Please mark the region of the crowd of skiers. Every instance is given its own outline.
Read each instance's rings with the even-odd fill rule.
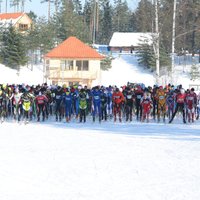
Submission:
[[[13,119],[18,122],[23,121],[27,122],[32,120],[43,121],[48,120],[49,116],[57,121],[62,121],[64,120],[69,123],[73,118],[80,122],[86,122],[87,118],[91,117],[93,122],[98,121],[100,122],[110,120],[122,122],[122,121],[131,121],[135,119],[142,122],[148,122],[152,119],[158,122],[168,119],[168,123],[172,122],[177,113],[182,113],[182,117],[183,123],[191,123],[199,119],[200,107],[200,94],[196,94],[193,88],[184,90],[181,85],[175,87],[169,84],[165,87],[157,85],[146,87],[142,84],[138,84],[128,83],[127,85],[119,88],[115,86],[110,86],[106,87],[102,86],[97,86],[90,89],[90,88],[79,86],[66,87],[66,85],[60,86],[53,85],[49,86],[46,84],[34,86],[24,85],[14,85],[0,84],[0,112],[1,122],[7,119]]]

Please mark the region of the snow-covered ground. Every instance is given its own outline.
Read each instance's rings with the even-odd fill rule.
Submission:
[[[127,82],[138,83],[143,83],[148,86],[153,86],[155,83],[155,78],[152,73],[145,71],[140,67],[138,65],[137,59],[136,55],[128,54],[120,55],[120,53],[117,57],[115,54],[115,58],[112,62],[112,68],[108,71],[103,71],[102,74],[101,80],[103,85],[113,85],[122,86],[127,84]]]
[[[33,70],[29,69],[31,68],[30,65],[28,69],[28,67],[21,67],[20,73],[18,75],[17,70],[11,69],[0,64],[0,83],[3,83],[8,84],[6,83],[13,84],[27,84],[31,85],[42,84],[44,80],[43,67],[42,65],[35,65],[33,68]]]
[[[141,123],[137,122],[129,123],[120,123],[107,122],[100,125],[97,123],[86,122],[86,124],[79,124],[74,122],[69,124],[63,123],[50,122],[38,123],[34,122],[27,125],[10,122],[4,122],[0,127],[0,199],[5,200],[80,200],[177,200],[198,200],[200,195],[200,123],[198,122],[192,125],[185,125],[176,120],[173,124]]]
[[[197,121],[193,124],[182,124],[181,119],[175,119],[172,124],[155,123],[152,121],[148,124],[134,121],[131,123],[113,123],[112,121],[99,123],[94,123],[87,121],[84,125],[74,122],[67,124],[62,122],[58,123],[51,119],[50,121],[42,123],[31,122],[26,125],[8,121],[0,124],[0,199],[5,200],[124,200],[198,200],[200,195],[200,121]],[[148,85],[154,85],[154,77],[138,68],[134,56],[122,55],[113,60],[113,67],[109,72],[102,72],[102,84],[123,85],[128,81],[133,82],[142,82]],[[23,69],[18,77],[14,71],[1,66],[0,82],[37,84],[43,82],[43,74],[41,68],[37,66],[32,73],[29,69]]]
[[[129,80],[129,82],[138,83],[143,83],[147,86],[153,86],[156,82],[156,80],[155,73],[149,72],[138,65],[137,57],[135,53],[131,54],[113,54],[114,59],[112,62],[112,67],[110,70],[102,72],[102,84],[109,85],[115,85],[119,86],[126,85]],[[190,79],[190,72],[192,64],[192,63],[196,63],[196,65],[199,65],[199,56],[195,54],[195,58],[190,55],[185,55],[187,56],[176,56],[175,58],[175,62],[173,78],[174,82],[173,83],[174,85],[178,85],[182,84],[185,89],[189,88],[190,85],[200,85],[200,80],[192,81]],[[162,85],[166,85],[171,82],[171,75],[169,70],[168,69],[162,70],[162,67],[160,70],[160,78],[159,83]]]

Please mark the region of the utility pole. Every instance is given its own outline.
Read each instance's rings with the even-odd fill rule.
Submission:
[[[5,5],[5,13],[7,13],[7,2],[8,4],[7,0],[6,0]]]
[[[173,15],[173,20],[172,35],[172,47],[171,62],[171,84],[174,84],[174,75],[175,59],[175,28],[176,12],[176,0],[174,0],[174,4]]]
[[[51,4],[50,0],[48,0],[48,23],[50,21],[51,9]]]
[[[98,30],[98,0],[94,0],[94,5],[93,20],[93,35],[92,36],[93,44],[95,44],[96,40],[96,34]]]
[[[160,55],[159,50],[159,31],[158,16],[158,2],[159,1],[155,0],[155,31],[156,35],[155,38],[156,36],[155,43],[155,49],[156,65],[156,84],[159,85],[160,83],[159,84],[160,80],[160,57],[159,53]]]

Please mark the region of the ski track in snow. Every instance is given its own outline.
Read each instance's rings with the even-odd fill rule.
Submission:
[[[0,199],[5,200],[14,200],[18,199],[23,200],[64,200],[68,199],[89,200],[150,200],[159,200],[163,199],[168,200],[195,200],[199,198],[200,172],[199,168],[200,164],[200,122],[190,125],[188,124],[184,125],[177,119],[173,124],[143,123],[138,122],[126,123],[115,123],[111,122],[93,123],[89,121],[85,124],[81,124],[74,122],[70,123],[46,122],[43,123],[31,122],[27,125],[14,123],[9,121],[0,125]]]

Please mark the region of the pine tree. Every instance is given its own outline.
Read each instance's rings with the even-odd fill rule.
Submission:
[[[24,66],[27,62],[26,50],[25,48],[24,39],[22,35],[16,32],[16,31],[12,25],[10,25],[3,33],[2,47],[0,53],[2,59],[2,63],[7,66],[14,69],[20,70],[20,66]]]
[[[111,62],[112,64],[113,57],[107,56],[101,61],[100,66],[101,66],[101,70],[106,71],[110,69],[111,68],[112,68]]]
[[[145,67],[149,69],[151,69],[151,71],[155,71],[156,67],[156,64],[155,53],[152,45],[149,44],[149,39],[145,38],[144,38],[140,40],[142,41],[141,42],[139,50],[137,51],[138,61],[140,65]],[[160,68],[164,69],[165,68],[170,66],[170,58],[168,54],[167,53],[164,48],[163,49],[161,44],[159,49],[160,55]]]
[[[137,32],[152,32],[152,21],[154,17],[154,12],[155,14],[154,8],[150,1],[148,0],[141,0],[138,5],[138,7],[135,13],[136,19],[136,26]]]
[[[77,15],[82,15],[82,5],[80,0],[73,0],[74,9],[75,13],[79,14]]]
[[[92,24],[92,5],[91,1],[88,1],[86,0],[84,5],[83,14],[83,19],[86,26],[89,31],[89,37],[92,42],[92,29],[93,31]]]
[[[113,19],[113,32],[128,32],[129,30],[129,22],[131,14],[131,12],[129,8],[128,7],[127,1],[117,0],[114,1]]]
[[[136,32],[137,28],[136,23],[136,17],[135,12],[132,12],[130,16],[128,24],[129,26],[128,30],[131,32]]]
[[[151,69],[153,72],[155,69],[155,56],[153,50],[154,49],[147,44],[144,45],[143,44],[139,51],[137,51],[138,61],[138,63],[142,66],[146,67],[147,69]]]
[[[55,30],[58,38],[63,41],[64,40],[70,36],[75,36],[83,41],[88,42],[89,40],[89,35],[90,37],[89,31],[83,16],[76,12],[74,9],[75,8],[72,0],[68,0],[63,2],[60,10],[56,17],[53,20]]]
[[[109,44],[109,42],[112,36],[112,8],[109,1],[108,0],[104,0],[104,2],[102,4],[102,8],[101,12],[100,23],[99,32],[97,40],[100,44]]]

